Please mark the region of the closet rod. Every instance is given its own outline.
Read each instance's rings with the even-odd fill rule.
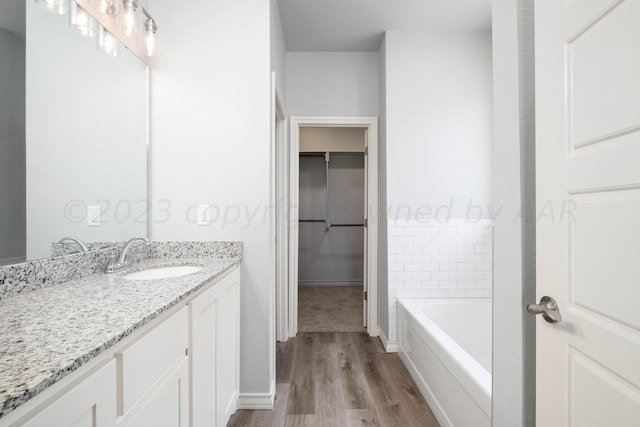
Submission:
[[[327,228],[336,227],[363,227],[366,225],[363,223],[342,223],[334,224],[332,223],[327,226]],[[327,224],[325,220],[303,219],[299,219],[298,223],[323,223]]]
[[[301,152],[300,151],[299,156],[321,157],[323,157],[325,156],[325,152]]]
[[[355,151],[335,151],[313,152],[299,152],[299,156],[324,156],[326,152],[333,154],[365,154],[364,150],[362,151],[357,151],[353,150]]]

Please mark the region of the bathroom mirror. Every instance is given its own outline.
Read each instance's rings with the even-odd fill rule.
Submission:
[[[33,0],[3,0],[0,4],[0,194],[0,265],[52,256],[52,244],[65,236],[73,236],[88,242],[122,241],[134,236],[147,236],[147,66],[123,47],[119,57],[110,57],[97,52],[95,39],[85,38],[70,30],[67,16],[53,15],[39,8]],[[21,17],[23,25],[15,25]]]

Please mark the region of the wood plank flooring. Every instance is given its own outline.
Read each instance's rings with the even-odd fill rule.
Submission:
[[[363,285],[351,286],[306,286],[298,286],[298,332],[365,332],[366,330],[363,325]]]
[[[397,354],[385,353],[378,338],[368,336],[364,333],[345,333],[319,332],[315,333],[299,333],[296,338],[277,345],[276,388],[275,404],[273,410],[239,410],[230,420],[227,426],[292,427],[302,426],[325,427],[379,426],[388,427],[440,427],[436,419]]]

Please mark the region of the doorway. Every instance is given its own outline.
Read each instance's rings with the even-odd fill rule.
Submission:
[[[299,267],[299,249],[300,229],[298,221],[302,218],[300,214],[300,132],[301,128],[354,128],[363,130],[365,144],[363,155],[365,188],[364,199],[362,240],[363,244],[362,287],[363,321],[370,336],[378,336],[377,305],[377,290],[378,196],[377,118],[373,117],[291,117],[290,122],[289,172],[290,170],[289,203],[290,230],[289,237],[289,261],[288,300],[286,306],[282,303],[278,308],[279,313],[286,313],[288,336],[293,337],[298,333],[298,299]],[[350,223],[345,222],[345,227],[351,227]]]
[[[301,127],[300,132],[299,163],[298,275],[298,332],[364,332],[366,325],[366,306],[364,296],[364,253],[367,245],[364,238],[365,222],[365,128]]]

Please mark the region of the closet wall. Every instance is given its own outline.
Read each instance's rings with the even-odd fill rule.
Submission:
[[[365,185],[364,162],[364,129],[346,128],[310,128],[300,129],[300,175],[299,186],[300,190],[299,257],[299,285],[346,285],[363,283],[364,218],[364,191]],[[327,165],[325,154],[329,152]]]

